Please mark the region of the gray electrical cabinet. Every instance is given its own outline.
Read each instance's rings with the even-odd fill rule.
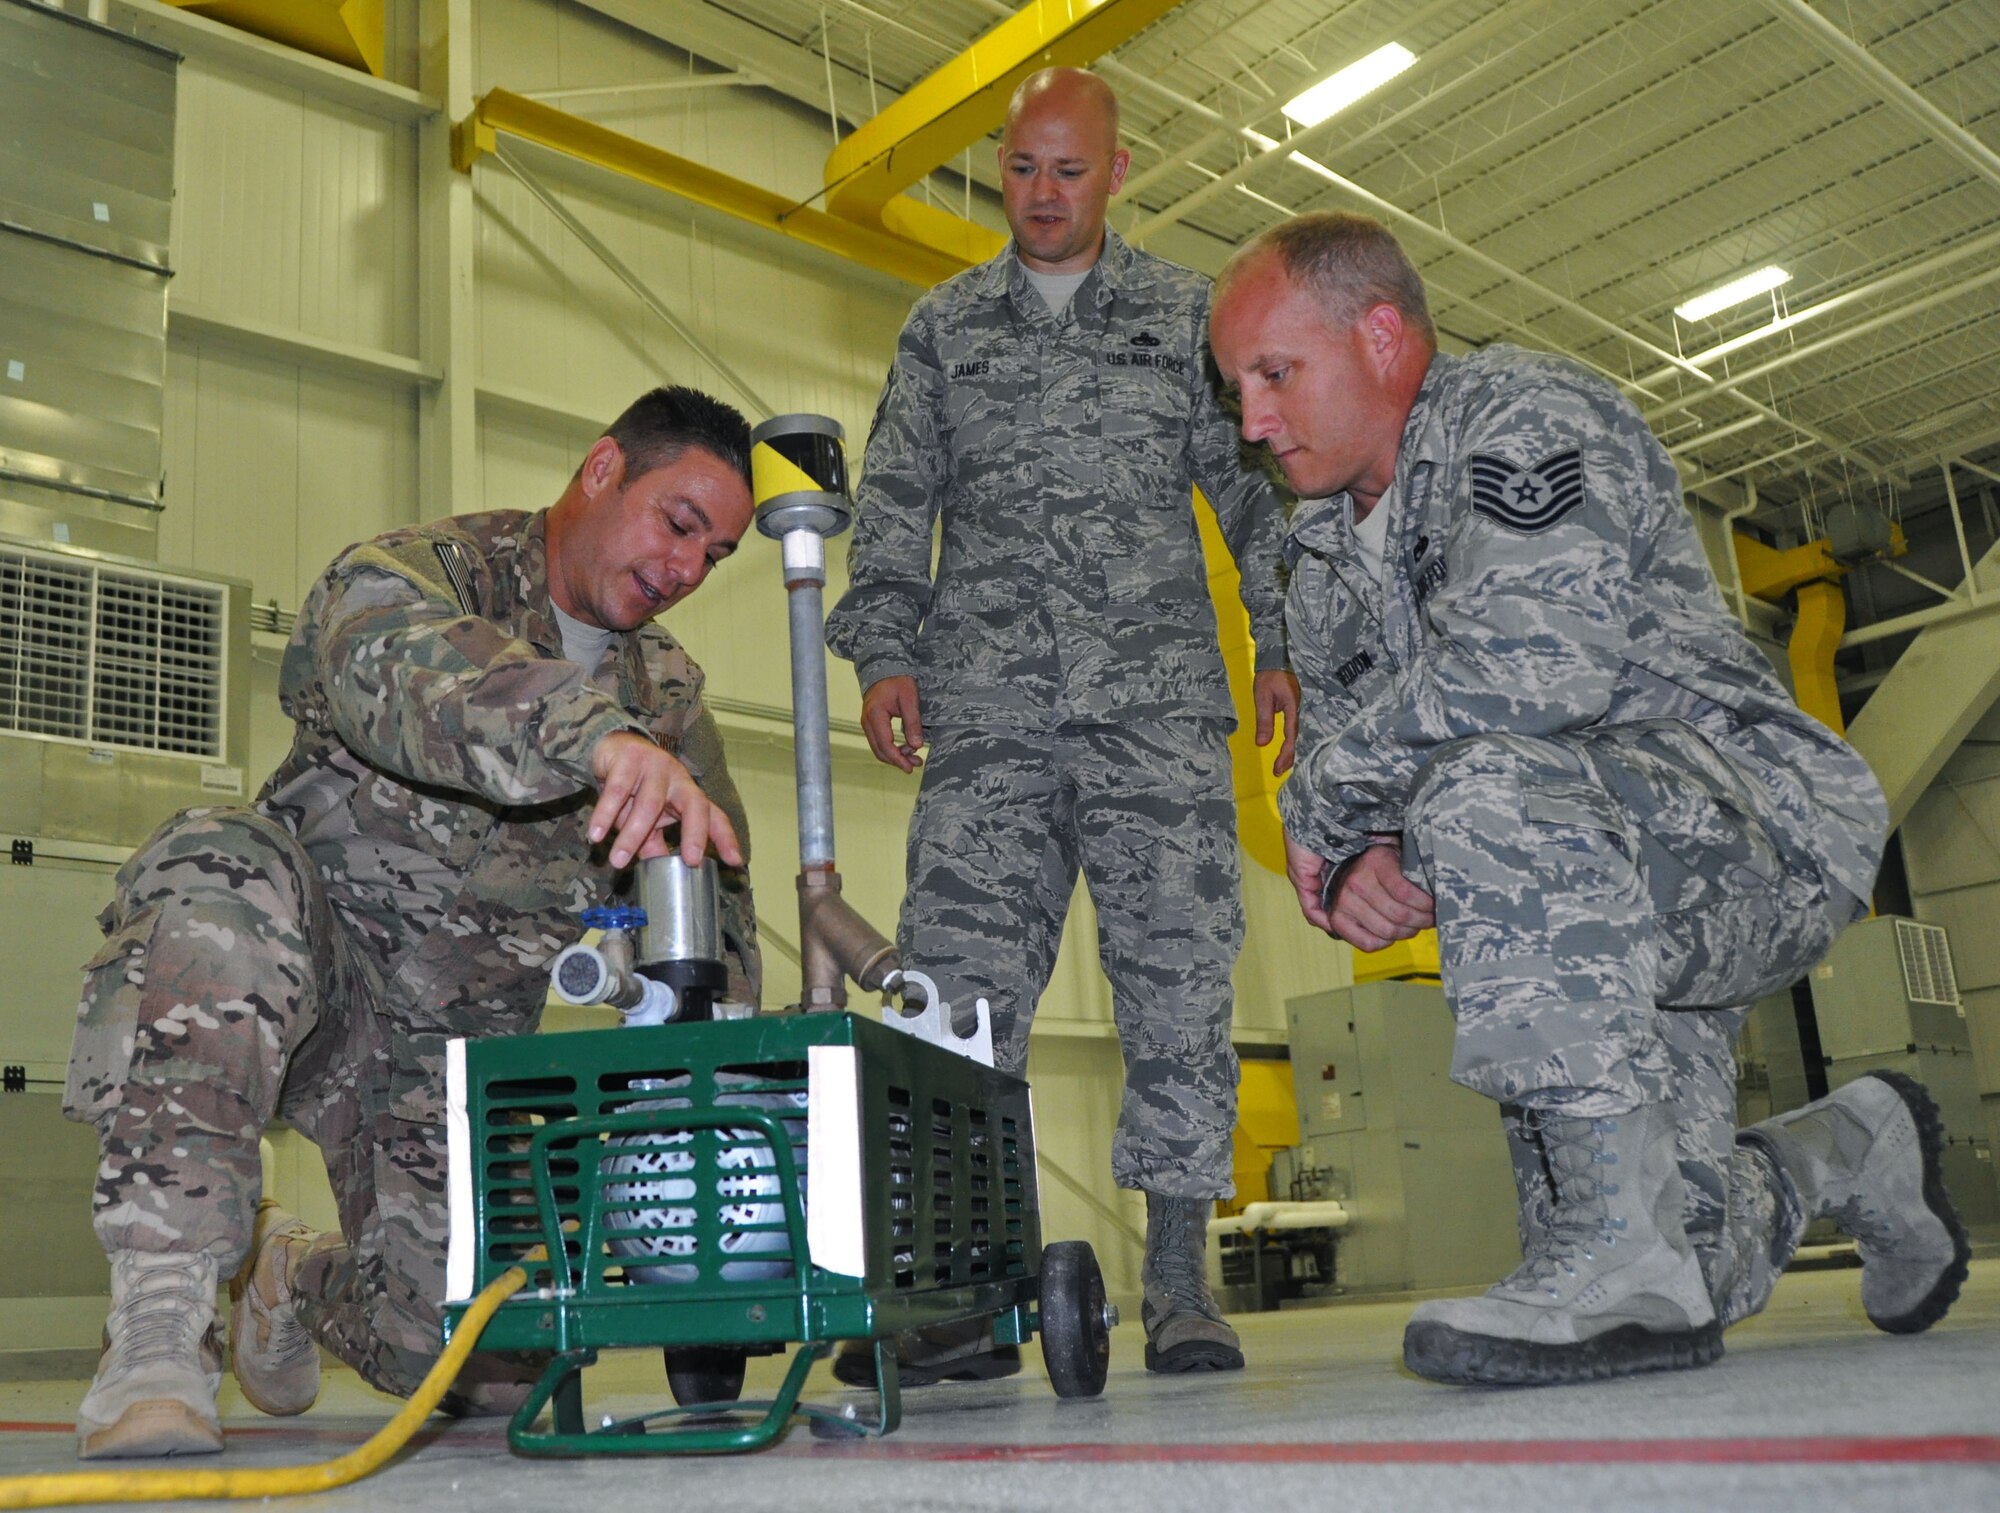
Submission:
[[[1492,1101],[1449,1080],[1454,1022],[1437,985],[1423,982],[1384,982],[1334,990],[1289,1001],[1288,1026],[1302,1143],[1273,1162],[1273,1197],[1337,1197],[1352,1214],[1336,1250],[1337,1281],[1348,1291],[1413,1291],[1490,1284],[1511,1272],[1520,1260],[1515,1190],[1498,1108]]]
[[[1897,1071],[1922,1083],[1938,1104],[1948,1134],[1943,1163],[1945,1184],[1964,1221],[1975,1226],[2000,1223],[2000,1187],[1996,1185],[1991,1141],[1983,1121],[1977,1072],[1946,933],[1941,927],[1903,918],[1879,917],[1851,925],[1809,977],[1830,1091],[1874,1071]]]

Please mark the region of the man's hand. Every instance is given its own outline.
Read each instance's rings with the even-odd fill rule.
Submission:
[[[1330,862],[1286,836],[1287,871],[1308,922],[1364,951],[1373,952],[1435,926],[1432,896],[1402,875],[1399,845],[1376,842],[1344,866],[1330,909],[1320,902]]]
[[[619,731],[600,739],[591,752],[591,766],[601,793],[589,819],[589,838],[594,845],[612,836],[611,865],[623,869],[636,857],[644,859],[672,854],[660,831],[666,824],[678,822],[680,829],[679,855],[690,868],[699,866],[711,843],[724,861],[739,867],[744,863],[741,848],[727,814],[707,798],[681,761],[636,732]]]
[[[1284,734],[1272,769],[1273,775],[1282,775],[1292,767],[1297,736],[1298,715],[1301,695],[1297,677],[1286,669],[1271,669],[1255,674],[1253,696],[1257,719],[1255,742],[1260,747],[1268,746],[1275,735],[1275,715],[1283,714]]]
[[[918,753],[925,743],[916,680],[911,676],[899,675],[880,679],[864,692],[861,724],[871,750],[877,759],[908,773],[922,764],[923,759]],[[895,725],[900,725],[900,737],[896,734]]]

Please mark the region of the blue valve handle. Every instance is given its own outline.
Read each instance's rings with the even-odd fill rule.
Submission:
[[[586,928],[601,930],[641,930],[647,925],[647,912],[641,907],[598,906],[583,911],[581,921]]]

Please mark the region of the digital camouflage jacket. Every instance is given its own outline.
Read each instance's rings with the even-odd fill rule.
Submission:
[[[1280,497],[1260,469],[1244,466],[1233,419],[1220,408],[1207,368],[1207,278],[1128,247],[1107,231],[1105,250],[1059,320],[1030,282],[1011,244],[993,259],[938,286],[919,299],[903,329],[867,445],[850,556],[850,587],[828,621],[828,644],[855,664],[863,690],[889,675],[915,675],[927,724],[1031,727],[1190,715],[1229,719],[1232,713],[1192,500],[1197,483],[1212,504],[1238,566],[1261,669],[1284,667]],[[933,540],[941,519],[941,547],[933,576]]]
[[[1869,897],[1888,826],[1880,785],[1855,749],[1796,705],[1726,607],[1684,507],[1675,466],[1634,409],[1606,384],[1554,357],[1496,345],[1462,359],[1436,355],[1403,429],[1392,487],[1376,508],[1390,510],[1382,582],[1368,583],[1356,565],[1348,496],[1301,503],[1289,533],[1288,631],[1304,694],[1296,770],[1279,797],[1288,832],[1325,856],[1344,860],[1372,833],[1398,832],[1414,782],[1432,752],[1454,739],[1499,731],[1533,738],[1658,718],[1691,725],[1746,778],[1779,845],[1860,900]]]

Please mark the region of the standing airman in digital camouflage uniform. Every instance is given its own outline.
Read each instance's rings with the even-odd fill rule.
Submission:
[[[749,523],[748,428],[735,410],[685,388],[644,396],[594,445],[556,505],[536,514],[500,510],[392,532],[344,551],[306,597],[281,669],[280,702],[296,726],[293,749],[249,808],[191,810],[171,820],[121,869],[102,950],[88,963],[65,1105],[102,1136],[93,1221],[113,1265],[108,1346],[77,1422],[83,1458],[218,1451],[216,1281],[233,1275],[230,1347],[243,1394],[266,1413],[299,1414],[315,1400],[322,1344],[381,1390],[409,1395],[439,1352],[446,1230],[442,1063],[447,1038],[531,1032],[541,1015],[551,958],[580,934],[579,913],[619,890],[634,859],[668,852],[659,828],[678,821],[680,854],[696,862],[710,843],[736,869],[747,863],[748,831],[694,662],[652,618],[696,589]],[[338,1205],[341,1231],[317,1234],[260,1198],[259,1136],[275,1116],[320,1146]],[[760,975],[746,873],[724,886],[733,996],[754,1003]],[[475,1357],[455,1388],[461,1410],[508,1410],[525,1383],[495,1358]]]
[[[1105,206],[1125,174],[1114,95],[1093,74],[1056,68],[1030,77],[1013,98],[998,158],[1012,242],[995,257],[929,291],[907,318],[866,451],[848,591],[829,620],[829,644],[854,662],[864,691],[863,725],[877,757],[909,772],[931,745],[912,825],[898,949],[956,1004],[990,1001],[997,1063],[1021,1071],[1034,1009],[1052,970],[1079,867],[1091,890],[1127,1073],[1112,1162],[1116,1181],[1148,1192],[1144,1309],[1149,1367],[1169,1371],[1239,1368],[1243,1358],[1204,1281],[1205,1222],[1216,1196],[1229,1194],[1237,1064],[1231,1045],[1231,972],[1243,934],[1228,736],[1234,725],[1191,496],[1201,486],[1237,561],[1256,645],[1259,744],[1286,718],[1277,769],[1288,768],[1297,688],[1283,652],[1279,498],[1242,452],[1206,373],[1207,280],[1129,247],[1105,226]],[[905,1349],[904,1383],[1014,1370],[1015,1351],[950,1359],[953,1343],[934,1339],[925,1352]],[[871,1356],[851,1351],[835,1363],[845,1381],[872,1380]],[[942,551],[933,576],[933,532],[942,522]]]
[[[1887,828],[1882,792],[1859,754],[1795,706],[1725,608],[1684,509],[1673,464],[1630,405],[1606,384],[1553,357],[1495,345],[1460,360],[1437,353],[1421,280],[1386,229],[1362,216],[1318,214],[1274,227],[1238,254],[1217,281],[1212,340],[1223,377],[1240,391],[1244,437],[1268,447],[1304,500],[1290,527],[1288,626],[1305,693],[1296,773],[1281,795],[1291,874],[1308,920],[1368,951],[1436,924],[1445,992],[1457,1021],[1452,1077],[1501,1103],[1520,1186],[1524,1264],[1482,1297],[1421,1304],[1405,1335],[1406,1364],[1435,1381],[1539,1384],[1702,1364],[1720,1357],[1722,1329],[1762,1308],[1808,1221],[1828,1215],[1859,1241],[1865,1309],[1883,1330],[1916,1332],[1944,1316],[1966,1275],[1968,1245],[1937,1176],[1942,1124],[1916,1082],[1880,1073],[1803,1109],[1736,1132],[1732,1043],[1748,1003],[1801,977],[1866,906]]]

